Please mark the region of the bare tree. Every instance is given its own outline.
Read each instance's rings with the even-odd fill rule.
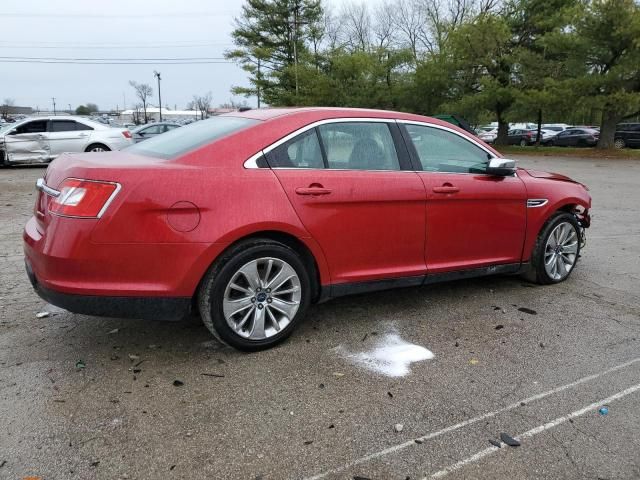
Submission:
[[[229,102],[223,103],[219,105],[219,108],[228,109],[233,109],[248,108],[249,106],[246,100],[238,101],[231,99],[230,98]]]
[[[132,80],[128,82],[132,88],[134,88],[137,97],[140,99],[144,113],[144,124],[148,123],[147,108],[147,104],[149,97],[153,96],[153,91],[152,87],[148,84],[138,83]]]
[[[386,1],[377,6],[374,12],[374,17],[376,20],[372,28],[373,35],[375,38],[377,47],[383,49],[390,47],[396,40],[396,34],[395,32],[396,26],[394,22],[394,6]]]
[[[14,105],[14,99],[10,98],[5,98],[3,103],[0,107],[0,116],[4,118],[6,118],[8,115],[11,109]]]
[[[344,4],[340,13],[340,19],[343,24],[342,32],[344,39],[344,43],[353,50],[367,51],[371,43],[372,27],[370,14],[366,3],[360,3],[353,2]]]
[[[211,107],[212,99],[212,94],[213,93],[209,92],[202,96],[197,95],[193,95],[192,106],[199,111],[202,119],[208,117],[209,111]]]

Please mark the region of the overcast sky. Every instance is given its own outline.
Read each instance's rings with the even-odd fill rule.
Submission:
[[[0,63],[0,104],[6,98],[15,99],[15,105],[52,109],[52,97],[56,98],[57,109],[64,110],[89,102],[97,103],[101,109],[131,107],[134,102],[134,93],[127,81],[132,80],[151,84],[154,89],[154,105],[157,101],[156,81],[153,75],[154,70],[161,72],[162,103],[172,108],[184,108],[194,94],[212,92],[214,105],[229,101],[232,97],[230,90],[233,85],[247,85],[246,74],[233,63],[178,65],[98,65],[33,63],[36,57],[41,60],[79,58],[137,59],[222,57],[225,50],[232,47],[230,33],[233,27],[233,20],[241,11],[243,0],[0,0],[0,60],[19,60],[26,63]],[[255,99],[248,99],[252,106]]]

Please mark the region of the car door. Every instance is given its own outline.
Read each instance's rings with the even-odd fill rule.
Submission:
[[[91,127],[79,123],[74,120],[66,119],[51,119],[49,126],[49,138],[51,154],[54,157],[66,152],[82,152],[86,147],[90,134]]]
[[[47,135],[47,119],[34,120],[24,123],[9,131],[4,137],[6,157],[9,162],[47,162],[50,158],[50,150],[49,141]]]
[[[571,139],[574,137],[576,130],[574,129],[570,129],[566,130],[563,130],[565,131],[559,133],[554,143],[559,146],[569,146],[573,140]]]
[[[424,261],[425,191],[422,182],[411,169],[406,150],[395,122],[364,120],[356,121],[341,120],[320,125],[302,132],[266,154],[267,161],[276,174],[301,221],[310,234],[320,245],[327,259],[333,284],[361,282],[399,277],[411,277],[408,281],[419,285],[426,270]]]
[[[520,263],[524,244],[526,223],[526,190],[523,182],[516,176],[496,176],[487,174],[486,170],[491,154],[459,133],[440,127],[422,124],[404,123],[401,127],[414,158],[419,177],[423,180],[427,195],[425,257],[429,274],[477,268],[492,265]]]

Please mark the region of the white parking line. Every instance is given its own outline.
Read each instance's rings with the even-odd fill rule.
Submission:
[[[640,390],[640,384],[637,384],[602,400],[593,403],[581,409],[568,414],[534,428],[514,438],[520,440],[531,437],[562,424],[572,419],[599,408],[603,405],[615,401]],[[501,447],[491,446],[469,457],[447,467],[429,476],[423,478],[423,480],[441,478],[472,463],[476,462],[487,456],[500,451]]]
[[[480,416],[469,419],[459,423],[425,435],[416,439],[418,440],[423,442],[453,431],[457,430],[514,409],[520,407],[522,402],[529,403],[544,398],[617,371],[640,362],[640,357],[638,357],[595,374],[583,377],[575,381],[538,394],[516,402],[494,411],[486,413]],[[414,439],[395,445],[362,457],[330,470],[305,478],[305,480],[318,480],[334,474],[342,472],[350,468],[404,449],[418,445]]]

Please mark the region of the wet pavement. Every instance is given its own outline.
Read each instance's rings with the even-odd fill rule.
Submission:
[[[594,199],[593,223],[581,261],[569,281],[555,286],[534,286],[516,277],[487,278],[342,298],[311,308],[306,320],[288,342],[272,350],[248,355],[218,345],[198,320],[176,323],[94,318],[52,310],[33,293],[23,269],[21,231],[33,208],[35,180],[45,172],[39,167],[0,169],[0,478],[17,479],[32,475],[46,479],[138,479],[205,478],[248,479],[313,478],[352,479],[493,478],[639,479],[640,473],[640,162],[634,160],[520,158],[521,165],[561,172],[589,185]],[[521,447],[493,446],[503,432],[520,439]],[[606,403],[608,414],[598,412]]]

